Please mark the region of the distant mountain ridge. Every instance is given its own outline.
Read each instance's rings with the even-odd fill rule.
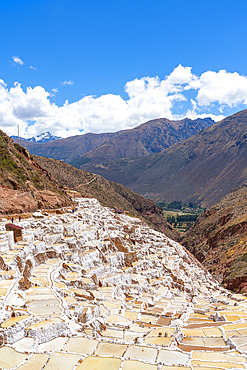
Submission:
[[[51,133],[47,131],[43,133],[33,137],[29,138],[25,139],[27,138],[20,137],[19,139],[23,141],[27,141],[33,143],[46,143],[61,139],[62,139],[62,137],[56,136],[51,134]],[[14,142],[17,142],[18,140],[18,136],[11,136],[12,140],[13,138]]]
[[[71,162],[71,164],[78,168],[84,168],[83,164],[95,164],[106,163],[115,159],[141,157],[160,152],[178,142],[183,140],[208,127],[215,123],[211,118],[208,118],[192,120],[187,118],[176,121],[172,121],[165,118],[161,118],[146,122],[132,129],[126,130],[117,135],[91,151],[84,154],[79,158]]]
[[[114,133],[107,133],[97,134],[89,133],[70,137],[42,144],[20,140],[20,144],[27,148],[31,154],[52,158],[59,159],[72,164],[79,168],[83,163],[100,163],[119,158],[134,157],[140,157],[159,152],[164,149],[177,142],[185,139],[213,124],[214,122],[211,118],[199,119],[194,120],[186,119],[178,121],[171,121],[161,117],[160,119],[152,120],[138,126],[133,129],[119,131]]]
[[[153,198],[158,202],[170,202],[174,200],[178,200],[200,204],[204,207],[210,207],[236,187],[244,183],[247,178],[247,109],[222,120],[185,140],[181,141],[159,153],[137,158],[118,159],[107,163],[93,164],[83,164],[81,168],[100,175],[109,180],[117,182],[139,193]]]
[[[25,140],[19,140],[20,144],[26,148],[32,154],[62,160],[68,163],[79,157],[85,153],[101,145],[106,141],[115,136],[119,133],[109,133],[97,134],[89,133],[82,135],[78,135],[58,140],[53,141],[46,143],[35,143],[29,142]]]

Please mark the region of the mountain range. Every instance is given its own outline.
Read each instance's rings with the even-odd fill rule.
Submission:
[[[79,158],[71,162],[72,165],[79,168],[85,164],[89,165],[94,164],[107,163],[111,161],[123,158],[127,158],[142,157],[161,152],[163,150],[177,143],[190,137],[196,133],[212,125],[215,122],[210,118],[192,120],[187,118],[177,121],[173,121],[163,118],[149,121],[129,130],[125,130],[96,148],[84,154]]]
[[[98,174],[109,180],[120,183],[130,189],[153,199],[157,202],[170,202],[175,200],[200,204],[204,207],[210,207],[233,189],[246,181],[246,139],[247,111],[245,110],[216,123],[209,118],[193,120],[185,119],[178,121],[171,121],[163,118],[149,121],[131,130],[120,131],[116,133],[90,134],[80,135],[43,144],[27,142],[20,142],[32,153],[42,156],[60,159],[86,171]]]
[[[158,202],[170,202],[176,200],[200,204],[204,207],[209,207],[217,202],[234,188],[244,183],[247,177],[247,111],[246,109],[208,127],[185,140],[181,141],[158,153],[138,158],[127,158],[115,160],[106,163],[94,164],[86,163],[79,167],[91,172],[97,173],[108,179],[119,183],[143,195],[151,197]]]
[[[16,143],[19,140],[25,141],[33,143],[46,143],[60,139],[62,138],[51,134],[51,133],[47,131],[43,133],[33,137],[29,138],[26,139],[22,137],[18,138],[18,136],[11,136],[11,137]]]
[[[92,150],[118,134],[119,133],[108,133],[98,134],[88,133],[88,134],[73,136],[68,138],[56,140],[51,142],[45,143],[35,143],[20,139],[19,143],[28,150],[31,154],[53,158],[62,160],[67,163],[69,163],[83,155],[85,153]],[[14,141],[17,142],[16,138]]]
[[[191,120],[187,118],[179,121],[171,121],[162,117],[161,119],[152,120],[142,124],[134,129],[119,131],[115,133],[109,133],[95,134],[89,133],[58,140],[44,144],[38,143],[33,143],[20,140],[20,144],[27,148],[31,154],[43,156],[62,160],[79,168],[81,164],[88,163],[104,163],[119,158],[140,157],[159,152],[172,145],[193,135],[214,123],[210,118]]]

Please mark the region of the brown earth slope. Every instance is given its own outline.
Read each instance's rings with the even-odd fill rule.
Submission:
[[[40,208],[58,208],[63,206],[72,205],[70,196],[66,195],[62,189],[64,185],[78,190],[79,194],[89,197],[95,197],[104,205],[113,208],[122,209],[131,213],[136,216],[141,218],[159,231],[165,232],[168,237],[177,238],[177,232],[164,220],[162,209],[156,206],[154,202],[118,184],[105,180],[100,176],[91,174],[77,169],[61,161],[30,155],[28,151],[8,137],[4,132],[0,131],[0,214],[10,214],[17,213],[32,212]]]
[[[26,149],[17,144],[13,143],[12,139],[8,137],[5,133],[0,130],[0,213],[3,214],[28,212],[37,210],[39,208],[56,208],[71,204],[70,200],[63,192],[56,181],[51,177],[49,173],[40,166],[33,158]]]
[[[180,241],[189,251],[193,253],[204,266],[229,289],[235,289],[247,292],[247,184],[246,184],[234,190],[219,201],[216,205],[209,209],[199,216],[192,228],[187,231]]]
[[[131,189],[141,194],[152,197],[156,202],[170,202],[175,200],[187,202],[201,203],[204,208],[208,208],[217,202],[234,188],[244,183],[247,178],[247,109],[220,121],[191,137],[170,147],[159,153],[139,158],[121,159],[104,164],[92,165],[84,165],[83,168],[90,172],[97,173],[110,180],[118,182]]]
[[[150,225],[158,230],[166,233],[166,235],[174,239],[178,236],[176,231],[167,223],[163,216],[162,210],[152,201],[128,189],[121,185],[110,182],[97,175],[90,174],[85,171],[79,170],[61,161],[53,159],[39,157],[30,155],[28,151],[8,137],[4,132],[0,131],[0,213],[5,214],[29,212],[35,211],[39,208],[57,208],[68,205],[72,205],[70,196],[66,195],[62,189],[64,185],[76,190],[83,196],[94,197],[100,201],[102,205],[127,211],[131,213],[135,216],[140,217]]]
[[[169,237],[173,239],[177,238],[178,234],[165,220],[162,209],[155,204],[153,200],[149,199],[126,188],[122,185],[106,180],[101,176],[92,174],[82,170],[77,169],[70,165],[61,161],[42,157],[34,156],[35,160],[53,176],[57,181],[60,184],[76,190],[86,197],[95,197],[103,205],[112,208],[121,209],[141,218],[150,225],[157,230],[165,233]]]
[[[105,163],[120,158],[141,157],[160,152],[176,143],[186,139],[198,132],[213,124],[215,122],[209,118],[192,120],[187,118],[182,120],[174,121],[165,118],[161,118],[146,122],[132,129],[123,131],[100,146],[93,150],[84,154],[79,158],[71,162],[71,164],[80,169],[82,164],[94,164]]]

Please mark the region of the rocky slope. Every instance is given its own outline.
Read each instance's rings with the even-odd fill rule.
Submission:
[[[186,139],[198,132],[215,123],[209,118],[192,120],[187,118],[176,121],[172,121],[164,118],[160,118],[146,122],[132,129],[124,131],[120,133],[92,151],[86,153],[79,158],[70,163],[76,167],[81,168],[81,166],[85,164],[93,164],[106,163],[113,160],[121,158],[140,157],[146,156],[150,154],[157,153],[175,144],[176,143]]]
[[[57,160],[30,155],[26,149],[15,143],[4,133],[0,132],[0,214],[31,212],[40,208],[57,208],[71,204],[71,194],[66,194],[63,189],[64,186],[77,190],[79,195],[86,196],[95,197],[104,205],[114,208],[123,210],[141,218],[158,230],[173,238],[178,237],[177,232],[164,220],[162,209],[151,200],[139,195],[119,184],[114,183],[104,179],[100,176],[91,174],[77,169],[61,161]]]
[[[191,252],[197,257],[200,262],[228,288],[247,292],[247,183],[229,193],[214,206],[204,212],[196,221],[192,228],[188,230],[180,241]]]
[[[158,202],[170,202],[174,200],[197,203],[207,208],[218,202],[223,196],[227,194],[234,188],[244,183],[247,177],[247,109],[228,117],[191,137],[170,147],[159,153],[140,158],[122,159],[104,164],[92,165],[84,165],[83,168],[93,173],[97,173],[110,180],[118,182],[139,193],[150,196]]]
[[[13,143],[12,139],[7,136],[4,132],[0,131],[0,214],[30,212],[42,207],[47,208],[60,207],[71,204],[70,200],[62,191],[58,183],[51,177],[49,173],[40,166],[33,158],[26,149],[17,144]]]
[[[163,232],[168,236],[174,239],[178,238],[178,233],[168,224],[164,218],[162,209],[156,205],[154,201],[132,191],[124,187],[123,185],[106,180],[98,175],[92,174],[82,170],[77,169],[70,165],[59,160],[42,157],[34,156],[35,160],[52,175],[53,178],[60,184],[76,190],[82,195],[86,197],[92,197],[98,199],[102,205],[126,211],[136,216],[140,217],[157,230]]]

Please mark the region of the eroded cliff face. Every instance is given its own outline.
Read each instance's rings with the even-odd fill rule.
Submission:
[[[211,273],[215,275],[228,289],[236,290],[239,292],[243,292],[247,291],[246,273],[247,271],[247,185],[235,189],[214,206],[203,213],[197,220],[192,228],[188,230],[182,238],[181,243],[186,246]]]
[[[115,214],[108,208],[101,206],[96,199],[75,199],[76,210],[66,209],[60,215],[37,212],[31,218],[23,220],[17,224],[23,228],[23,240],[15,244],[12,231],[6,232],[4,223],[0,223],[0,323],[0,367],[10,369],[23,364],[24,368],[49,369],[136,369],[141,368],[157,370],[178,365],[196,369],[200,365],[215,369],[215,361],[225,364],[224,368],[238,367],[243,368],[247,365],[245,354],[247,343],[244,333],[247,329],[247,297],[232,293],[221,287],[200,264],[183,246],[149,227],[138,219],[122,214]]]

